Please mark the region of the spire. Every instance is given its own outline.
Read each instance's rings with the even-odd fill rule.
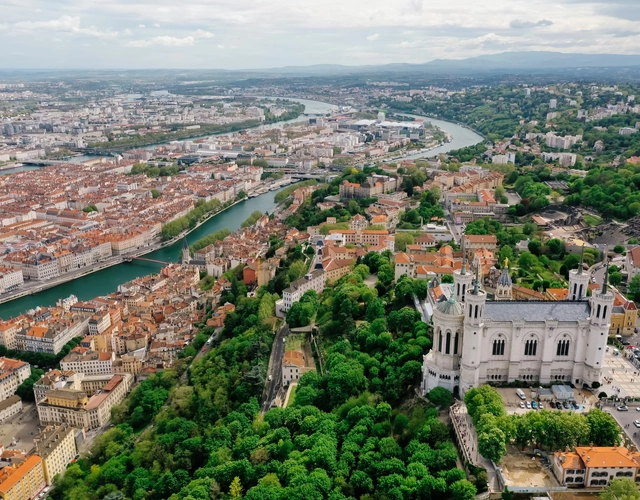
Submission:
[[[584,257],[584,241],[583,243],[581,253],[580,261],[578,269],[577,274],[582,274],[583,269]]]
[[[512,287],[512,282],[511,278],[509,274],[509,268],[508,266],[509,262],[507,257],[504,262],[504,266],[502,270],[501,275],[498,280],[498,284],[502,286],[508,287]]]
[[[463,259],[462,264],[461,275],[466,275],[466,257],[464,245],[464,235],[462,238],[462,247]]]
[[[189,247],[186,236],[184,236],[183,239],[183,243],[182,250],[189,250]]]
[[[476,268],[476,274],[474,282],[474,294],[477,295],[478,295],[479,289],[479,266],[480,268],[479,264]]]
[[[608,292],[609,272],[609,263],[606,251],[606,246],[605,249],[605,253],[606,265],[602,288],[602,294],[606,294]]]

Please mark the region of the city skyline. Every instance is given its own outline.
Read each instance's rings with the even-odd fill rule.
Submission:
[[[262,3],[254,0],[228,1],[188,0],[179,4],[165,0],[150,2],[146,0],[104,2],[68,0],[58,2],[2,0],[3,19],[0,23],[0,43],[7,48],[0,56],[0,69],[78,68],[97,69],[122,68],[201,68],[242,69],[335,63],[347,65],[385,64],[394,62],[421,63],[440,58],[455,59],[502,52],[527,51],[556,51],[593,54],[613,53],[640,54],[640,32],[636,22],[640,17],[640,5],[630,0],[572,0],[525,2],[501,2],[457,0],[452,3],[434,5],[422,0],[405,0],[395,3],[358,0],[316,3],[304,1],[292,5],[281,1]]]

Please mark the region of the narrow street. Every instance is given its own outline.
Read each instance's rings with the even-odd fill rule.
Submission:
[[[267,378],[263,395],[262,413],[268,411],[273,401],[282,385],[282,361],[286,347],[286,343],[285,338],[289,335],[290,331],[287,324],[283,323],[279,330],[276,332],[273,343],[271,355],[268,368]]]

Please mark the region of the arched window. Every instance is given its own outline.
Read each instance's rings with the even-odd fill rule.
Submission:
[[[566,339],[568,340],[560,340],[557,345],[557,349],[556,354],[559,356],[569,356],[570,340]]]
[[[462,287],[462,302],[464,302],[465,292],[466,294],[466,284],[463,284]]]
[[[442,332],[439,333],[438,347],[438,351],[441,352],[442,352],[442,347],[443,339]]]
[[[606,318],[607,314],[607,307],[609,307],[605,305],[603,311],[603,319]]]
[[[446,349],[445,353],[450,355],[451,334],[451,331],[447,331],[446,336]]]
[[[473,307],[471,304],[469,307],[469,318],[473,317],[472,316],[472,311]]]
[[[457,294],[460,295],[461,287],[459,282],[457,285]]]
[[[475,310],[474,319],[477,319],[478,317],[478,305],[475,305]]]
[[[579,288],[579,293],[577,298],[582,298],[583,294],[583,285],[581,284]]]
[[[525,341],[525,346],[524,355],[527,356],[534,356],[536,355],[537,347],[537,340],[533,339],[532,339]]]
[[[497,356],[499,356],[504,355],[505,347],[505,340],[503,339],[495,339],[493,343],[492,355]]]
[[[454,355],[458,354],[459,340],[459,332],[456,331],[454,339],[454,346],[453,353]]]
[[[600,318],[600,314],[601,306],[602,305],[598,304],[597,309],[596,318]]]

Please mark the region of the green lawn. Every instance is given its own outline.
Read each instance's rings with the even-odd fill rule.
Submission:
[[[584,220],[589,226],[594,227],[599,225],[602,223],[602,219],[599,217],[592,215],[584,215]]]
[[[286,342],[286,351],[297,350],[302,350],[306,338],[306,334],[294,334],[288,336]]]
[[[297,384],[293,386],[292,385],[291,389],[288,402],[287,403],[287,407],[289,407],[293,405],[295,401],[295,399],[297,388]]]

